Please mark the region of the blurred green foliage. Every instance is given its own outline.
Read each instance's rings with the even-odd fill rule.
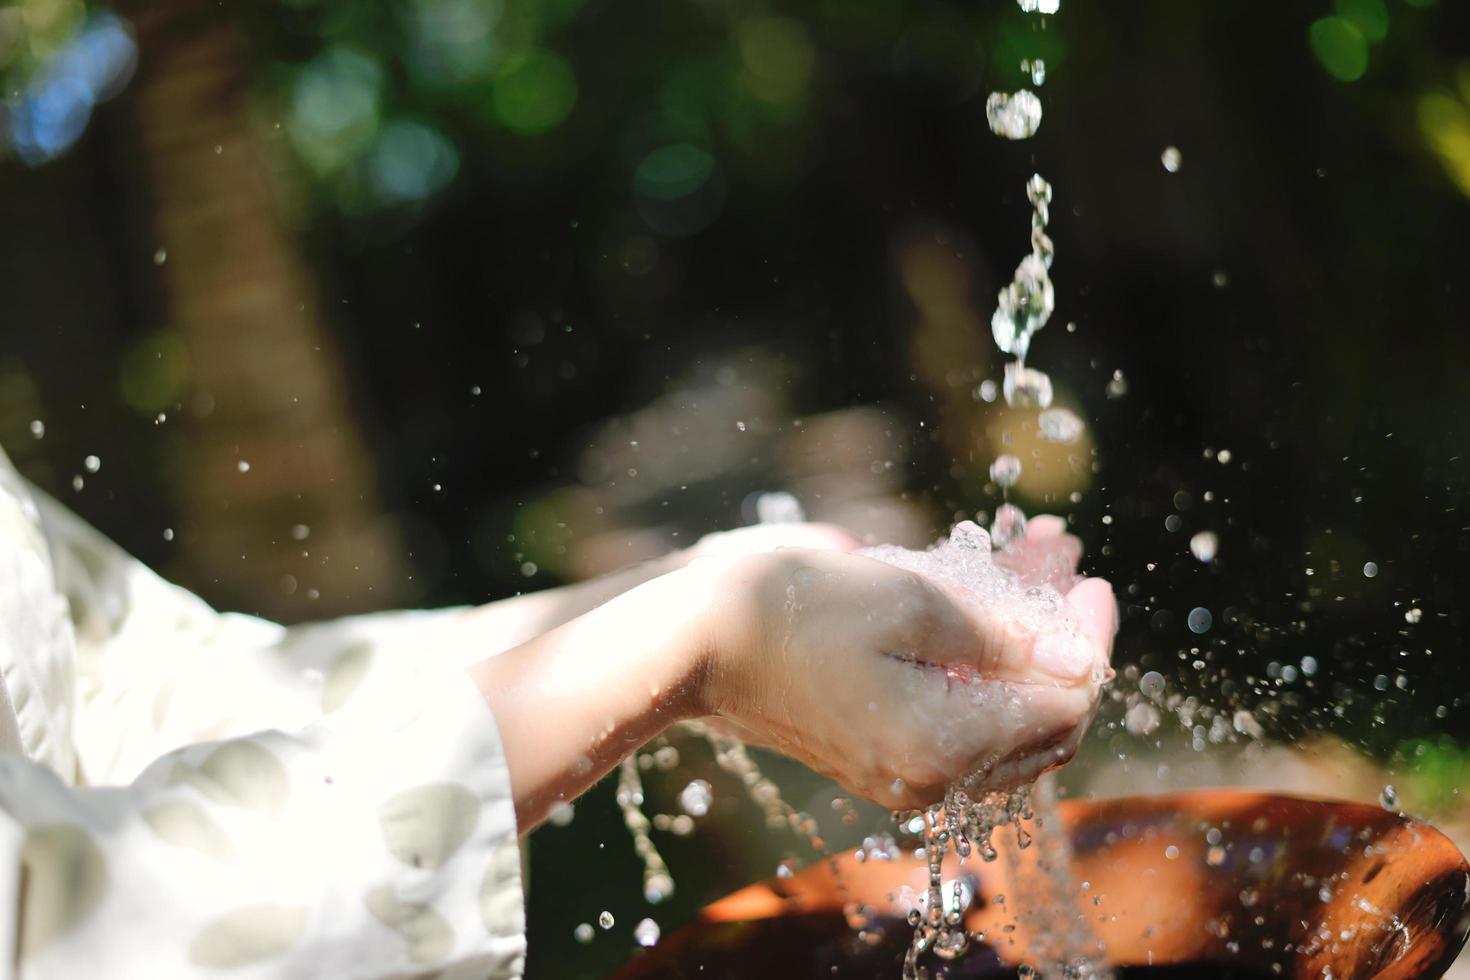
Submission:
[[[1450,737],[1443,736],[1433,739],[1422,738],[1409,741],[1399,747],[1395,761],[1399,764],[1406,800],[1416,811],[1430,817],[1446,814],[1464,806],[1466,793],[1470,791],[1470,748],[1463,747]]]
[[[747,385],[746,347],[780,358],[794,414],[891,400],[919,446],[898,477],[905,499],[941,518],[986,506],[983,440],[968,458],[924,440],[945,420],[907,349],[914,316],[887,252],[922,239],[965,270],[948,306],[982,317],[1025,239],[1021,183],[1034,166],[1056,181],[1060,299],[1079,326],[1048,331],[1043,361],[1095,423],[1103,469],[1074,514],[1089,546],[1089,570],[1113,578],[1127,607],[1118,659],[1163,671],[1206,696],[1280,706],[1279,725],[1332,729],[1383,759],[1399,751],[1405,799],[1450,802],[1466,779],[1466,752],[1433,732],[1465,722],[1463,669],[1449,660],[1464,634],[1452,570],[1463,566],[1465,483],[1445,457],[1462,452],[1465,415],[1453,416],[1462,353],[1456,219],[1470,190],[1470,69],[1425,0],[1344,0],[1262,15],[1221,5],[1069,6],[1043,29],[1012,2],[664,0],[634,7],[525,0],[409,0],[390,6],[335,0],[285,0],[228,12],[249,26],[262,119],[309,176],[308,238],[396,522],[409,529],[417,602],[469,602],[577,575],[568,552],[619,519],[694,533],[739,520],[740,496],[775,469],[725,479],[724,496],[669,492],[614,516],[572,476],[588,431],[717,363]],[[187,352],[138,294],[158,242],[144,234],[127,262],[81,267],[70,239],[45,240],[66,283],[122,280],[117,353],[88,351],[139,425],[75,504],[149,558],[172,558],[122,468],[152,445],[155,411],[192,426]],[[531,900],[533,954],[545,976],[597,976],[627,954],[641,906],[635,863],[611,800],[594,793],[572,826],[539,834]],[[62,488],[101,424],[71,407],[94,397],[56,355],[0,362],[0,443],[53,453]],[[716,845],[703,833],[668,843],[681,894],[657,914],[666,931],[712,895],[771,867],[792,841],[762,833]],[[1021,61],[1045,60],[1047,125],[1023,147],[993,140],[982,121],[985,92],[1028,85]],[[0,7],[0,23],[45,26],[23,57],[4,62],[8,92],[57,48],[81,5],[30,0]],[[25,314],[36,337],[99,336],[92,308],[67,313],[59,287]],[[1204,568],[1163,524],[1166,514],[1221,532],[1222,559]],[[585,949],[568,942],[572,925],[612,908],[621,928]],[[1180,635],[1182,613],[1196,603],[1217,612],[1211,636]],[[969,401],[978,358],[939,351]],[[1407,641],[1400,602],[1428,599],[1430,613]],[[736,827],[750,818],[738,786],[716,785]],[[103,213],[114,187],[101,188],[62,218]],[[1158,166],[1160,149],[1178,144],[1186,162],[1176,174]],[[1316,678],[1283,680],[1309,654],[1323,663]],[[1114,368],[1132,385],[1126,399],[1103,396]],[[1238,460],[1227,468],[1199,450],[1229,445]],[[803,801],[818,790],[777,769]],[[44,417],[51,433],[35,441],[24,425]],[[1370,582],[1359,571],[1370,558],[1384,567]]]

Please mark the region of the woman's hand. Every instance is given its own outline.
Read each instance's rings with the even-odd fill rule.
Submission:
[[[914,807],[939,800],[947,784],[969,776],[988,789],[1018,785],[1071,758],[1095,706],[1116,630],[1116,609],[1110,586],[1097,578],[1074,584],[1080,546],[1055,517],[1033,519],[1026,544],[1001,560],[1028,583],[1059,585],[1076,629],[1036,634],[981,608],[941,583],[870,558],[833,551],[790,550],[696,564],[689,570],[705,578],[711,605],[707,659],[698,696],[699,711],[720,718],[745,739],[772,746],[833,778],[856,794],[891,807]]]
[[[1080,548],[1056,519],[1034,519],[1026,546],[1005,560],[1029,580],[1064,584],[1076,632],[1035,635],[974,607],[943,585],[882,562],[839,550],[857,543],[841,532],[810,525],[760,527],[701,540],[693,559],[468,669],[494,713],[510,775],[520,829],[528,833],[558,801],[573,800],[632,751],[678,721],[713,717],[750,741],[777,747],[866,797],[897,808],[938,800],[948,783],[978,772],[987,786],[1014,786],[1065,760],[1076,749],[1105,673],[1116,616],[1111,590],[1099,579],[1070,586]]]

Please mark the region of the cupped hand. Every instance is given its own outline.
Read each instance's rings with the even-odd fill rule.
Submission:
[[[1063,594],[1067,614],[1054,629],[1036,632],[936,580],[860,555],[810,548],[789,548],[708,563],[712,610],[700,707],[749,740],[771,746],[830,776],[854,793],[892,808],[922,806],[942,798],[946,785],[964,779],[972,791],[1015,787],[1068,760],[1080,742],[1106,676],[1118,616],[1111,588],[1101,579],[1076,580],[1075,566],[1082,549],[1057,518],[1034,518],[1022,547],[997,559],[1028,585],[1050,584]]]

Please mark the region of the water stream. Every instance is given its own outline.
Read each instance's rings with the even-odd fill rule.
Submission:
[[[1013,862],[1021,850],[1036,844],[1034,869],[1016,866],[1018,887],[1010,906],[1035,938],[1020,969],[1023,976],[1076,979],[1109,976],[1082,902],[1083,890],[1070,873],[1070,845],[1055,812],[1055,788],[1045,776],[1037,786],[997,792],[985,787],[985,772],[948,787],[944,801],[919,812],[894,814],[900,829],[923,837],[917,856],[928,863],[928,886],[907,916],[915,931],[901,970],[904,980],[929,980],[928,960],[953,961],[987,938],[964,929],[964,914],[973,898],[963,880],[943,881],[943,860],[951,851],[961,860],[995,861],[1003,850]],[[1063,598],[1051,587],[1024,588],[990,556],[1016,547],[1026,538],[1026,514],[1009,499],[1009,490],[1023,480],[1023,461],[1009,453],[996,456],[989,472],[1004,496],[987,531],[965,521],[955,527],[949,540],[924,553],[889,547],[867,549],[869,555],[949,582],[997,615],[1009,616],[1031,631],[1066,627]],[[1013,357],[1004,366],[1000,390],[1010,410],[1037,410],[1036,429],[1042,439],[1063,444],[1076,441],[1085,432],[1085,423],[1069,409],[1054,406],[1051,377],[1026,362],[1034,335],[1046,325],[1055,310],[1055,289],[1049,274],[1056,250],[1047,232],[1054,189],[1038,172],[1025,183],[1031,210],[1029,249],[998,296],[990,327],[997,349]],[[695,729],[709,741],[719,765],[737,778],[764,813],[768,827],[794,830],[823,858],[832,859],[813,819],[792,809],[738,740],[706,725]],[[620,772],[618,801],[644,867],[645,895],[651,903],[671,895],[674,884],[648,833],[637,763],[630,759]],[[987,123],[995,134],[1012,141],[1030,138],[1042,123],[1042,102],[1035,92],[1024,88],[1012,93],[992,92],[985,105]],[[774,494],[760,512],[763,522],[800,519],[800,507],[792,497]],[[1057,13],[1059,0],[1018,0],[1021,10],[1041,16]],[[1039,59],[1021,65],[1035,86],[1044,83],[1047,68]],[[849,921],[860,931],[868,921],[864,910],[848,907]],[[1021,700],[1013,696],[992,710],[1024,711]],[[997,847],[997,833],[1010,829],[1015,847]],[[982,400],[994,400],[995,382],[985,382]]]

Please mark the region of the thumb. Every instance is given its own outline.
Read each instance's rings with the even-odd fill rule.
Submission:
[[[1097,683],[1107,672],[1117,617],[1111,586],[1103,579],[1088,579],[1072,588],[1064,598],[1054,596],[1061,606],[1054,619],[1045,609],[1039,610],[1044,625],[1028,622],[1024,605],[982,605],[952,594],[959,615],[951,625],[946,660],[970,664],[982,676],[1015,683],[1078,687]],[[1044,594],[1033,601],[1044,602]]]

